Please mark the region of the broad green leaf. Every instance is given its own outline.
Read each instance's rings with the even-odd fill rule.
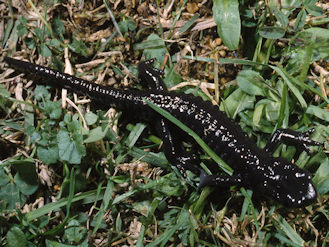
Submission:
[[[78,133],[74,133],[70,136],[69,132],[65,130],[60,130],[58,134],[57,135],[57,139],[59,151],[59,155],[61,160],[66,161],[72,164],[80,164],[82,156],[86,154],[86,152],[85,148],[82,143],[83,142],[82,137],[82,135]]]
[[[105,136],[108,130],[108,126],[103,130],[101,126],[99,126],[89,131],[88,136],[83,142],[86,143],[90,143],[98,141],[103,139]]]
[[[128,33],[126,32],[132,31],[136,29],[136,25],[135,21],[131,18],[127,18],[120,22],[118,24],[120,28],[120,30],[124,33]]]
[[[56,39],[51,39],[45,42],[48,46],[53,47],[59,50],[63,50],[64,49],[60,46],[60,42]]]
[[[299,74],[298,79],[300,82],[304,82],[307,76],[311,62],[311,60],[314,48],[314,43],[312,42],[307,46],[305,56],[303,58],[303,63],[302,63],[300,75]]]
[[[31,38],[30,39],[27,35],[24,39],[24,42],[29,49],[31,50],[36,48],[36,43],[35,39]]]
[[[264,104],[260,104],[256,106],[255,109],[254,113],[253,114],[253,124],[258,127],[259,127],[259,122],[260,122],[263,111],[263,110],[265,106]]]
[[[27,176],[30,174],[21,173],[17,173],[14,177],[14,181],[18,188],[19,188],[20,192],[24,194],[25,195],[32,195],[38,188],[38,183],[37,176],[29,177]]]
[[[289,22],[288,18],[275,6],[273,6],[272,5],[271,10],[274,14],[278,22],[279,22],[281,27],[286,28]]]
[[[4,84],[0,84],[0,96],[5,97],[5,98],[10,97],[10,93],[6,88]]]
[[[14,181],[17,186],[21,192],[25,195],[30,195],[34,193],[37,190],[38,186],[38,176],[36,172],[36,169],[34,161],[26,160],[21,160],[23,161],[18,161],[14,163],[13,162],[13,166],[17,172],[14,178]]]
[[[183,186],[181,180],[179,180],[173,177],[175,175],[172,173],[170,173],[164,176],[159,179],[157,185],[156,183],[155,189],[159,191],[167,196],[180,196],[184,192],[186,188]]]
[[[168,70],[166,70],[166,76],[167,77],[163,78],[163,81],[167,87],[168,88],[169,88],[178,84],[182,81],[182,79],[178,72],[177,74],[175,71],[175,66],[173,66]]]
[[[139,44],[134,45],[134,49],[144,49],[143,53],[146,59],[156,58],[156,61],[163,61],[165,56],[168,52],[168,51],[164,42],[159,36],[153,33],[147,37],[147,40]]]
[[[0,169],[0,186],[2,186],[8,184],[10,180],[8,176],[5,172],[3,168],[1,166]]]
[[[319,118],[328,122],[329,122],[329,112],[319,107],[314,105],[310,105],[306,110],[306,113],[309,114],[313,115]]]
[[[67,127],[69,131],[75,133],[79,133],[80,135],[81,124],[77,119],[78,117],[79,116],[75,114],[72,118],[72,121],[66,121]]]
[[[165,44],[163,40],[157,35],[153,33],[149,35],[146,41],[141,42],[143,43],[138,43],[134,45],[134,50],[152,49],[157,49],[161,48],[165,49]]]
[[[166,167],[168,166],[163,164],[167,164],[167,161],[163,153],[162,152],[158,153],[151,152],[149,151],[145,151],[141,149],[134,147],[133,147],[129,150],[128,154],[137,159],[148,163],[154,165],[162,167]]]
[[[70,242],[75,244],[79,244],[87,235],[87,229],[82,227],[81,226],[79,221],[75,219],[73,219],[69,221],[65,230],[64,237],[66,239]],[[79,246],[81,246],[80,244]]]
[[[48,101],[44,103],[44,108],[47,114],[50,118],[51,119],[59,119],[62,113],[61,102],[59,101]]]
[[[30,129],[32,131],[30,136],[32,137],[30,139],[31,143],[36,143],[40,141],[41,139],[41,137],[40,132],[38,132],[34,131],[34,128],[32,125]],[[33,127],[33,129],[31,128]]]
[[[24,247],[28,246],[27,240],[26,237],[23,232],[19,227],[15,226],[13,226],[8,232],[6,236],[7,238],[8,247]]]
[[[88,126],[92,125],[96,123],[98,119],[98,116],[92,112],[89,112],[84,115],[86,116],[84,116]]]
[[[245,92],[251,95],[260,95],[264,96],[264,92],[263,90],[264,86],[264,82],[265,82],[261,75],[258,73],[254,71],[250,70],[243,70],[238,74],[237,79],[237,81],[240,88]]]
[[[265,112],[267,120],[273,122],[278,120],[280,113],[280,106],[281,106],[280,102],[272,101],[271,101],[266,104]]]
[[[301,38],[307,40],[315,36],[316,40],[329,40],[329,30],[325,28],[316,27],[312,27],[298,33],[297,33],[296,37]]]
[[[45,244],[46,242],[46,247],[76,247],[76,245],[71,245],[65,244],[58,242],[57,242],[53,240],[46,239]]]
[[[239,4],[238,0],[213,0],[213,17],[215,22],[217,26],[217,30],[220,37],[222,38],[223,42],[229,49],[234,50],[238,48],[241,31],[241,23],[239,9]]]
[[[41,43],[39,47],[38,46],[40,54],[44,57],[51,57],[52,55],[52,53],[50,49],[43,43]]]
[[[18,188],[15,184],[11,183],[9,183],[2,187],[1,186],[0,195],[0,199],[4,200],[8,205],[7,204],[7,209],[14,209],[18,207],[16,206],[22,206],[23,202],[23,198],[20,197],[19,189]]]
[[[63,35],[65,31],[65,27],[63,22],[57,14],[54,19],[53,26],[53,28],[54,34],[59,35],[61,38],[62,36]]]
[[[285,29],[281,27],[269,26],[264,26],[259,29],[259,33],[263,38],[272,39],[278,39],[284,37],[285,33]]]
[[[320,16],[324,14],[324,9],[320,8],[320,7],[315,5],[315,2],[318,2],[316,1],[305,1],[305,7],[308,13],[314,16]]]
[[[287,16],[290,14],[303,4],[303,0],[284,0],[280,2],[276,1],[272,1],[268,2],[271,4],[271,3],[277,6],[280,6],[280,10]]]
[[[85,57],[89,56],[88,55],[88,51],[89,52],[88,48],[82,40],[79,40],[79,41],[73,37],[73,42],[72,42],[69,44],[68,45],[69,49],[76,53],[80,54]]]
[[[44,162],[44,163],[49,165],[52,164],[56,163],[59,158],[59,150],[57,145],[52,145],[48,147],[37,146],[37,154],[38,158]]]
[[[320,166],[317,170],[313,179],[314,183],[316,184],[317,190],[321,195],[322,195],[326,194],[329,190],[329,159],[327,158]]]
[[[35,29],[34,27],[34,32],[37,38],[42,42],[44,41],[44,34],[43,30],[37,27]]]
[[[296,31],[300,31],[304,26],[306,18],[306,12],[303,8],[298,14],[296,20],[294,24],[294,30]]]
[[[253,108],[255,97],[249,95],[242,91],[243,90],[239,88],[236,90],[228,97],[223,101],[222,102],[220,106],[220,110],[227,112],[229,116],[233,119],[235,119],[239,112],[246,110],[244,109],[249,109]]]
[[[9,121],[5,121],[5,125],[15,130],[20,131],[24,131],[24,128],[21,123],[13,122]]]
[[[50,95],[51,96],[49,92],[45,86],[41,85],[37,85],[34,91],[34,93],[36,100],[41,101],[39,100],[46,99],[50,99]]]
[[[144,216],[147,216],[148,213],[151,209],[151,202],[147,200],[143,200],[145,201],[138,201],[132,204],[132,206],[134,210],[135,211],[139,213]]]

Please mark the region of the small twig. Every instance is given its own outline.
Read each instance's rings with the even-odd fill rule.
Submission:
[[[325,77],[329,76],[329,72],[321,66],[319,65],[315,62],[314,61],[312,65],[314,66],[315,71],[319,72],[323,77]]]
[[[83,125],[86,130],[90,130],[89,129],[85,120],[82,113],[78,107],[77,107],[75,103],[68,98],[66,98],[66,100],[69,104],[70,105],[78,111],[76,112],[78,112],[82,119]]]

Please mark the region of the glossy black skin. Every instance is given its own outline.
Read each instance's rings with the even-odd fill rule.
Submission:
[[[179,147],[170,131],[170,123],[148,107],[147,100],[170,113],[198,134],[208,146],[230,164],[234,171],[233,176],[219,175],[206,175],[202,171],[199,188],[207,185],[224,187],[232,185],[245,186],[272,198],[289,207],[301,207],[309,205],[316,200],[317,194],[309,173],[286,160],[282,158],[273,158],[272,153],[280,142],[296,145],[309,152],[309,146],[321,144],[311,140],[309,136],[313,131],[313,129],[303,133],[287,130],[276,130],[265,149],[258,148],[237,125],[215,106],[199,97],[177,92],[168,92],[161,79],[162,72],[153,68],[150,61],[143,62],[138,66],[140,78],[148,83],[151,87],[151,91],[132,91],[116,89],[99,85],[41,66],[6,57],[5,61],[12,67],[25,73],[29,73],[44,78],[56,86],[69,88],[78,93],[85,94],[98,101],[104,106],[144,113],[152,120],[157,119],[160,124],[164,143],[164,152],[169,162],[177,167],[180,172],[185,176],[185,170],[190,168],[199,160],[196,156],[184,151]]]

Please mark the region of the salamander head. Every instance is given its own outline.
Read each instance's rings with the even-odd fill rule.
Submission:
[[[267,194],[272,197],[286,206],[291,207],[302,207],[306,206],[310,204],[316,200],[317,194],[316,190],[312,182],[310,174],[306,171],[292,164],[286,160],[281,158],[275,158],[272,163],[272,164],[266,167],[264,173],[264,179],[260,186],[260,190],[262,190]]]

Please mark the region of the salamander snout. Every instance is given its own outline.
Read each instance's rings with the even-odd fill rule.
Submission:
[[[306,171],[298,167],[283,159],[280,158],[275,160],[268,173],[264,182],[263,187],[272,197],[286,206],[291,207],[303,207],[309,205],[315,201],[317,197],[316,187],[313,185],[311,176],[308,171]]]
[[[284,204],[290,207],[301,207],[306,206],[312,203],[316,200],[317,195],[315,187],[312,182],[311,177],[308,172],[302,171],[294,173],[290,176],[284,178],[282,181],[283,188],[285,188],[285,192],[281,196]]]

